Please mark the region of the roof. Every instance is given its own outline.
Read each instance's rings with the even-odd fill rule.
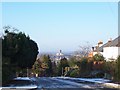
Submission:
[[[106,47],[111,47],[115,46],[116,47],[120,47],[120,36],[118,36],[118,37],[111,41],[109,41],[100,47],[99,46],[98,51],[103,52],[103,48]],[[96,50],[95,49],[95,51],[96,51]]]

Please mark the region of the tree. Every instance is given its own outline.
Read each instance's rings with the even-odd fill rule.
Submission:
[[[106,74],[105,75],[106,78],[111,79],[115,76],[116,63],[115,61],[107,61],[109,62],[105,62],[105,65],[104,70]]]
[[[70,77],[78,77],[79,75],[79,70],[77,69],[73,70],[72,71],[70,74]]]
[[[120,57],[119,55],[116,62],[115,73],[115,77],[116,81],[120,81]]]
[[[23,33],[21,32],[17,33],[4,30],[6,31],[6,34],[3,39],[2,42],[3,46],[2,44],[3,47],[1,48],[3,48],[2,53],[3,53],[3,57],[8,57],[10,58],[10,62],[13,64],[15,64],[19,67],[24,68],[31,68],[35,61],[38,53],[38,48],[36,42],[35,42],[28,37]]]
[[[44,55],[43,58],[43,63],[45,70],[45,75],[48,76],[52,76],[53,73],[52,68],[52,63],[49,55]]]
[[[41,75],[42,67],[41,66],[41,62],[37,60],[36,60],[33,66],[33,68],[32,68],[34,73],[37,74]]]
[[[78,68],[79,72],[79,76],[81,77],[85,77],[89,76],[92,71],[92,68],[93,64],[92,66],[93,62],[88,60],[88,58],[84,57],[82,58],[78,61],[77,61],[76,65],[80,68]]]
[[[3,80],[4,82],[4,77],[6,77],[5,75],[7,75],[7,71],[11,72],[10,73],[7,77],[8,77],[12,75],[13,76],[12,74],[15,73],[14,71],[18,71],[17,70],[19,67],[22,71],[22,69],[31,68],[35,61],[38,53],[38,47],[36,42],[31,39],[30,38],[30,37],[25,35],[25,33],[19,32],[15,32],[14,28],[13,30],[10,28],[12,27],[6,27],[5,29],[4,27],[5,34],[3,38],[2,39],[2,65],[3,67],[2,72],[4,72],[3,75]],[[12,31],[10,31],[11,29]],[[13,68],[14,70],[13,72]]]
[[[59,65],[58,66],[58,74],[59,76],[63,74],[65,71],[65,67],[69,67],[69,66],[68,62],[66,58],[62,58],[60,61]]]
[[[77,62],[77,61],[75,57],[71,57],[68,62],[70,66],[71,67],[72,67],[76,66]]]
[[[89,54],[91,50],[91,46],[88,42],[84,45],[79,45],[79,48],[76,52],[75,50],[75,54],[79,55],[81,57],[88,57],[88,53]]]
[[[55,60],[52,64],[52,68],[53,74],[52,76],[57,76],[57,66],[55,62]]]
[[[93,57],[93,60],[96,61],[104,61],[104,59],[103,55],[99,54],[95,54]]]
[[[93,57],[93,73],[95,77],[104,77],[105,71],[105,60],[102,54],[98,53],[100,54],[95,54]]]
[[[80,62],[80,73],[83,77],[86,73],[87,71],[87,66],[88,62],[87,58],[82,58]]]

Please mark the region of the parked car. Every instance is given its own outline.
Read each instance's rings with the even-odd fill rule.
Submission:
[[[6,90],[10,89],[15,90],[36,90],[37,88],[37,84],[36,86],[35,80],[34,82],[31,78],[27,77],[16,77],[18,78],[14,78],[14,79],[10,81],[2,87],[2,90]]]

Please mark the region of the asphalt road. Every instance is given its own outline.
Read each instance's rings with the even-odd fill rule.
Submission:
[[[108,88],[101,86],[103,85],[92,83],[84,82],[78,81],[80,80],[76,81],[67,79],[58,78],[52,77],[54,78],[50,77],[39,77],[41,78],[36,78],[36,82],[38,87],[38,90],[117,90],[119,89]]]

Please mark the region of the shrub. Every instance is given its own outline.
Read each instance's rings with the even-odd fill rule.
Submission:
[[[78,77],[79,75],[79,70],[75,69],[77,70],[73,70],[70,74],[70,77]]]
[[[96,61],[104,61],[104,59],[103,55],[99,54],[95,54],[93,57],[93,60]]]
[[[120,81],[120,55],[117,59],[115,71],[115,77],[116,81]]]

